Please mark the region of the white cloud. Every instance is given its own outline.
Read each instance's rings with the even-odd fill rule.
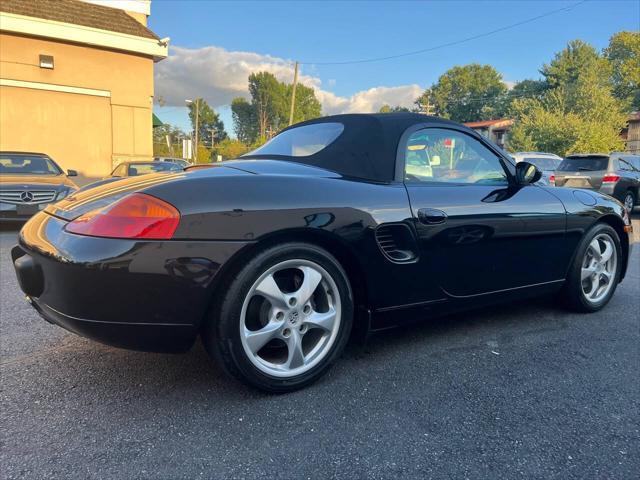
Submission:
[[[183,106],[185,99],[195,96],[202,96],[214,107],[229,105],[234,97],[241,96],[248,97],[247,78],[252,72],[267,71],[272,73],[281,81],[291,82],[293,74],[292,62],[281,58],[249,52],[229,51],[219,47],[211,46],[197,49],[171,47],[169,57],[155,65],[155,89],[157,97],[162,97],[168,105]],[[410,107],[423,90],[418,84],[389,87],[379,86],[358,92],[348,97],[342,97],[323,89],[321,79],[317,76],[302,74],[299,78],[301,83],[315,88],[317,96],[322,105],[324,114],[328,114],[378,111],[383,104],[396,105]],[[335,86],[335,80],[329,80],[328,86]]]

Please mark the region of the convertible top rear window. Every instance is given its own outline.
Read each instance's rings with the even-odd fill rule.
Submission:
[[[264,145],[246,155],[279,155],[295,157],[305,157],[318,153],[337,139],[344,129],[343,123],[318,123],[298,127],[286,130],[272,139]]]

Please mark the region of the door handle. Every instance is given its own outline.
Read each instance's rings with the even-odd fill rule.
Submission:
[[[445,212],[441,210],[430,208],[422,208],[418,210],[418,219],[421,223],[426,224],[440,224],[446,222],[447,216]]]

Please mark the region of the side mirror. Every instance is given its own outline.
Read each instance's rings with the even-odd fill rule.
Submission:
[[[538,181],[542,178],[542,172],[534,165],[525,161],[516,163],[516,179],[519,185],[526,185],[534,183]]]
[[[74,177],[78,176],[78,174],[76,170],[69,169],[68,171],[67,169],[67,176],[70,177]]]

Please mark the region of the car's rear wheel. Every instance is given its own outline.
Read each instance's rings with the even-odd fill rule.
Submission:
[[[203,340],[208,350],[222,365],[227,372],[253,386],[271,392],[286,392],[306,386],[324,374],[331,364],[342,352],[350,333],[353,315],[353,300],[347,275],[333,256],[323,249],[309,244],[291,243],[270,248],[256,255],[234,277],[222,301],[218,303],[203,334]]]
[[[631,213],[634,207],[636,200],[635,196],[633,191],[629,190],[630,191],[627,191],[623,200],[623,202],[624,206],[627,211],[627,212]]]
[[[596,224],[584,237],[577,251],[563,292],[564,300],[572,309],[584,312],[594,312],[603,308],[609,301],[613,295],[619,281],[621,266],[621,247],[618,234],[612,227],[606,224]]]

